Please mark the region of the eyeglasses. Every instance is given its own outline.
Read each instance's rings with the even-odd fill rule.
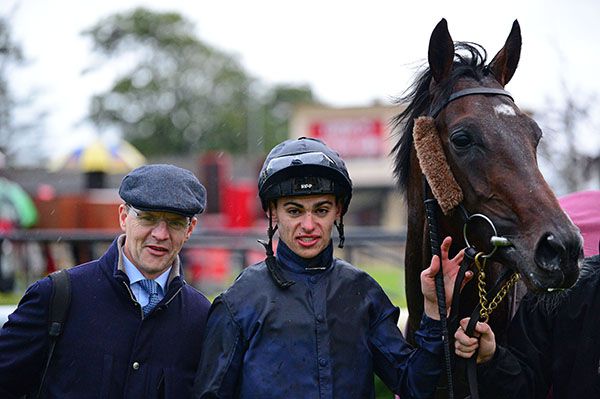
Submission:
[[[146,227],[156,227],[163,219],[170,230],[175,231],[183,231],[189,226],[190,222],[190,218],[180,217],[176,217],[168,218],[163,216],[159,216],[145,211],[141,211],[136,209],[129,205],[127,205],[128,209],[132,211],[135,215],[137,221],[141,226]]]

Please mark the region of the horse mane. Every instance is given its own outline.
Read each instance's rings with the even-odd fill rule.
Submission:
[[[406,108],[391,120],[393,131],[400,134],[400,138],[391,151],[395,161],[394,171],[400,190],[406,194],[408,186],[408,178],[410,171],[410,155],[413,144],[413,134],[414,120],[420,116],[428,115],[431,107],[430,89],[432,78],[430,67],[424,67],[422,71],[418,73],[414,81],[399,99],[394,100],[395,104],[407,104]],[[448,79],[439,85],[435,85],[434,94],[439,98],[448,98],[458,80],[464,77],[468,77],[480,81],[491,72],[486,66],[487,52],[483,47],[475,43],[469,42],[455,42],[455,53],[452,72]]]

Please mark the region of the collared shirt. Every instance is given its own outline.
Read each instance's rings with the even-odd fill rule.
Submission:
[[[149,296],[139,283],[140,280],[146,279],[133,263],[128,259],[124,252],[122,251],[124,270],[128,277],[130,282],[130,287],[135,297],[142,307],[149,303]],[[161,301],[163,299],[166,291],[168,279],[171,267],[167,268],[160,276],[155,279],[159,286],[158,294]]]

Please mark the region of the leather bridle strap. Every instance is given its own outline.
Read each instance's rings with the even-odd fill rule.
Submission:
[[[423,176],[424,207],[428,226],[431,252],[432,257],[437,254],[440,264],[438,272],[435,277],[435,282],[436,294],[441,325],[444,360],[444,367],[446,372],[448,399],[454,399],[454,392],[452,372],[452,353],[450,349],[450,341],[448,324],[446,299],[445,292],[441,251],[438,230],[439,224],[437,218],[437,214],[439,206],[437,201],[433,196],[426,178]]]
[[[464,257],[458,272],[456,276],[453,290],[453,294],[451,307],[452,311],[452,315],[450,322],[451,328],[457,328],[459,323],[458,317],[459,313],[460,303],[460,295],[461,287],[463,283],[466,273],[470,267],[473,263],[477,252],[473,247],[467,247],[464,253]]]
[[[437,104],[437,106],[430,110],[429,114],[432,118],[436,118],[443,108],[444,108],[451,102],[455,100],[466,96],[473,95],[500,95],[509,97],[510,99],[514,101],[512,95],[507,91],[503,89],[488,88],[482,87],[477,87],[475,88],[470,88],[461,90],[457,92],[451,94],[444,102]]]

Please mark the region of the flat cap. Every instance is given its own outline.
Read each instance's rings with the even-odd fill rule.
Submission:
[[[193,173],[188,170],[166,164],[155,164],[153,165],[145,165],[135,169],[123,178],[119,190],[120,197],[128,204],[139,210],[152,211],[165,211],[179,214],[187,217],[191,217],[204,211],[206,204],[206,190]]]

